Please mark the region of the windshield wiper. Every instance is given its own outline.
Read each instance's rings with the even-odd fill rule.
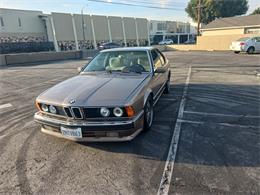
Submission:
[[[132,71],[128,70],[124,70],[120,71],[123,73],[127,73],[134,72],[132,73],[142,74],[142,72],[140,71],[136,71],[130,70]]]

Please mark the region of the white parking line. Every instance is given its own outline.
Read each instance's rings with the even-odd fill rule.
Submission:
[[[219,125],[232,127],[243,128],[259,128],[259,126],[249,125],[243,125],[228,123],[222,123],[210,122],[198,121],[186,120],[178,119],[179,122],[183,123],[198,124],[202,124],[200,125],[207,124],[214,124]]]
[[[1,137],[0,135],[0,140],[6,137],[8,135],[2,135]]]
[[[248,115],[235,115],[229,114],[213,113],[202,112],[190,111],[184,111],[184,113],[190,114],[205,115],[216,116],[231,117],[237,117],[252,118],[260,118],[260,116]]]
[[[188,90],[188,86],[190,81],[191,71],[191,67],[189,67],[189,69],[182,97],[179,109],[178,116],[177,120],[175,126],[174,131],[169,149],[168,156],[166,161],[165,166],[161,180],[159,188],[157,194],[160,195],[167,195],[169,191],[174,164],[175,161],[178,144],[179,139],[180,135],[181,127],[181,123],[178,119],[181,119],[183,116],[184,109],[186,101],[187,92]]]
[[[6,104],[4,104],[0,105],[0,109],[11,107],[12,107],[12,104],[8,103]]]

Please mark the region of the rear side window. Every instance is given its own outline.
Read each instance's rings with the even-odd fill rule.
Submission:
[[[165,66],[166,61],[164,56],[163,55],[160,51],[157,51],[159,56],[163,66],[164,64]]]
[[[152,50],[151,52],[154,65],[154,68],[162,67],[162,62],[161,62],[159,53],[155,50]]]
[[[255,37],[254,40],[255,38],[256,42],[260,42],[260,37]]]
[[[238,41],[246,41],[250,38],[247,37],[242,38],[238,39]]]

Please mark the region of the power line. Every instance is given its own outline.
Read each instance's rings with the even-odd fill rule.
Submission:
[[[171,3],[166,3],[168,2],[162,3],[149,2],[145,1],[133,0],[131,0],[131,2],[145,4],[155,5],[158,6],[162,5],[170,7],[174,6],[172,7],[179,7],[174,4],[171,4],[175,2],[177,3],[181,3],[177,1],[171,1]]]
[[[110,2],[103,0],[88,0],[88,1],[101,3],[112,4],[123,5],[127,6],[142,7],[146,8],[159,9],[168,10],[183,11],[183,9],[173,8],[163,7],[153,6],[149,6],[134,4],[127,3],[117,2]]]

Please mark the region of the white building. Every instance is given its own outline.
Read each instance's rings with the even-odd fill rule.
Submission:
[[[185,39],[189,39],[190,33],[190,24],[186,23],[170,21],[149,21],[144,18],[118,17],[112,16],[86,15],[63,13],[57,13],[45,14],[40,11],[10,9],[0,8],[0,43],[1,51],[11,46],[12,47],[23,45],[33,45],[28,43],[38,43],[38,45],[34,44],[37,51],[38,51],[37,47],[41,47],[43,45],[54,47],[56,51],[67,49],[97,48],[98,45],[105,42],[116,42],[125,46],[143,46],[150,45],[150,37],[160,37],[163,39],[168,37],[173,39],[177,43],[183,42],[182,36],[189,37]]]
[[[195,35],[193,28],[187,21],[187,23],[175,21],[162,21],[153,20],[149,21],[150,25],[149,32],[150,30],[150,34],[151,42],[157,43],[162,40],[167,39],[172,39],[174,42],[175,43],[179,44],[184,42],[188,40]]]

